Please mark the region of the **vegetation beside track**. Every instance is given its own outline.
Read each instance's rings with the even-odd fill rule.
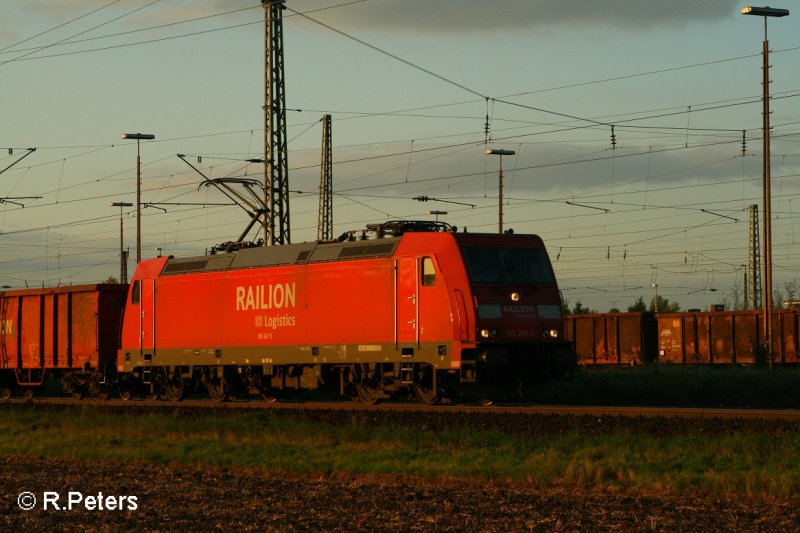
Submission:
[[[800,490],[800,425],[788,423],[672,420],[444,413],[280,411],[252,412],[179,409],[167,412],[111,411],[99,405],[84,405],[68,408],[0,406],[0,454],[50,460],[159,465],[269,471],[297,474],[370,476],[483,485],[488,482],[538,488],[552,487],[716,495],[728,494],[794,499]]]

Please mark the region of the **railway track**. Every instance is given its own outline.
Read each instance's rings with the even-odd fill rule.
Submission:
[[[82,406],[94,406],[112,409],[136,409],[153,410],[183,408],[190,409],[289,410],[326,411],[353,411],[398,412],[507,414],[639,418],[745,420],[761,420],[800,421],[800,409],[760,409],[693,407],[611,406],[526,405],[518,404],[496,404],[488,406],[472,404],[456,404],[433,405],[396,401],[388,401],[370,405],[354,402],[291,401],[270,403],[257,400],[236,400],[224,402],[211,402],[207,400],[190,399],[175,403],[166,401],[132,400],[126,401],[114,399],[107,400],[93,399],[76,400],[68,398],[37,397],[32,399],[16,398],[5,400],[5,404],[73,407]]]

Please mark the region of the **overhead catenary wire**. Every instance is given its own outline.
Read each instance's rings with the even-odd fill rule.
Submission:
[[[147,8],[161,1],[162,0],[152,0],[151,2],[143,6],[136,8],[121,15],[108,20],[65,38],[53,43],[41,46],[9,60],[0,61],[0,67],[11,62],[22,60],[33,54],[49,48],[69,41],[74,38],[121,19]],[[109,6],[117,2],[112,2]]]
[[[424,157],[420,156],[418,161],[417,155],[421,149],[429,148],[425,145],[427,141],[419,141],[423,136],[413,136],[416,139],[411,150],[406,150],[408,161],[404,161],[404,165],[402,165],[403,174],[410,179],[411,183],[408,184],[408,189],[416,190],[425,190],[439,186],[450,186],[455,181],[462,181],[467,182],[472,177],[466,174],[465,172],[463,177],[454,178],[452,181],[445,179],[437,181],[423,182],[416,183],[416,178],[446,178],[447,172],[441,172],[428,171],[428,169],[432,167],[417,166],[416,163],[420,160],[424,159]],[[695,135],[704,132],[700,130],[704,130],[709,133],[725,134],[724,128],[717,129],[713,128],[714,124],[711,124],[712,128],[705,129],[699,128],[697,130],[679,126],[672,126],[667,123],[660,125],[654,123],[655,119],[646,119],[636,118],[639,122],[635,124],[631,123],[629,128],[626,126],[621,126],[616,119],[610,119],[594,117],[590,117],[599,122],[607,120],[611,123],[617,124],[618,131],[651,130],[654,136],[661,135],[666,138],[667,133],[674,135],[681,136],[681,145],[686,148],[683,136],[691,135],[693,139],[699,139]],[[651,185],[661,178],[651,176],[654,174],[659,174],[660,169],[659,167],[659,163],[656,159],[658,152],[653,153],[649,147],[659,145],[658,141],[654,142],[649,142],[646,144],[648,156],[653,160],[651,160],[653,171],[646,174],[644,172],[638,177],[646,180],[645,185]],[[608,235],[609,241],[605,251],[607,251],[609,246],[612,252],[609,254],[599,254],[605,257],[610,254],[610,260],[614,262],[615,258],[614,250],[616,245],[614,241],[617,237],[612,238],[611,234],[613,233],[610,229],[615,222],[608,221],[610,222],[607,226],[604,222],[603,226],[609,228]],[[584,202],[583,198],[586,196],[590,198],[589,203],[592,203],[590,199],[596,199],[601,197],[605,192],[600,188],[596,188],[591,194],[585,195],[583,190],[579,191],[578,198],[575,200],[579,202]],[[381,154],[380,156],[360,161],[355,161],[356,158],[346,157],[342,159],[354,159],[351,163],[355,169],[356,165],[370,161],[390,160],[391,154]],[[632,199],[630,197],[621,196],[628,193],[622,190],[623,185],[615,184],[615,202],[618,203],[625,199]],[[706,182],[705,187],[716,187],[711,190],[720,190],[726,186],[723,180],[715,181],[713,180]],[[387,173],[383,175],[375,173],[374,178],[376,184],[379,180],[383,184],[394,181],[388,176],[392,176]],[[659,206],[659,201],[662,197],[660,192],[653,192],[652,204],[656,204],[653,208],[654,210],[660,207],[667,208],[670,206],[664,205]],[[587,165],[593,163],[590,161],[592,157],[574,159],[576,167],[569,167],[572,168],[578,168],[582,165]],[[533,195],[526,197],[524,193],[519,196],[525,204],[526,201],[528,205],[533,205],[535,199],[541,199],[541,193],[538,198]],[[689,188],[682,189],[680,185],[674,188],[666,187],[663,188],[657,187],[651,190],[655,191],[684,190],[690,191],[695,189]],[[560,135],[558,132],[551,135],[551,139],[569,143],[569,139],[564,135]],[[501,121],[504,120],[502,116],[494,116],[494,113],[492,119],[493,123],[492,132],[493,134],[498,131],[495,127],[495,121],[502,125]],[[521,138],[513,138],[513,132],[507,132],[509,133],[507,137],[508,140],[514,139],[515,142],[523,142],[529,139]],[[602,216],[599,212],[596,214],[590,213],[584,218],[576,219],[589,221],[594,219],[591,217]],[[585,123],[579,125],[590,132],[591,132],[593,126],[598,126],[595,124]],[[458,148],[454,149],[443,149],[436,151],[432,150],[431,153],[444,153],[451,150],[455,153],[458,153]],[[484,137],[477,127],[476,127],[473,134],[477,133],[473,139],[477,140]],[[54,157],[52,159],[62,165],[65,160],[69,161],[69,156],[65,159],[63,156],[58,158]],[[178,192],[183,192],[178,188],[174,189],[170,189],[164,194],[160,195],[160,198],[167,196],[173,191]],[[111,181],[117,179],[128,179],[123,175],[106,179],[105,181]],[[573,263],[573,265],[580,264],[587,265],[592,264],[590,258],[586,258],[583,263]],[[394,142],[404,142],[407,149],[408,147],[409,139],[399,139]],[[360,195],[347,192],[348,196],[354,199],[358,199]],[[520,176],[519,172],[529,172],[537,169],[533,168],[521,170],[516,171]],[[626,141],[627,149],[631,149],[632,145],[628,144],[631,137],[626,136]],[[552,191],[548,191],[547,197],[550,198],[556,196]],[[87,183],[86,187],[90,187],[92,182],[89,178],[84,181]],[[157,173],[167,175],[171,171],[168,170]],[[713,202],[712,202],[708,209],[715,209],[716,207]],[[252,128],[246,128],[246,129],[252,138]],[[628,187],[628,189],[636,189],[638,188],[635,184]],[[696,124],[696,115],[691,120],[692,124]],[[590,138],[593,136],[588,133],[582,137]],[[156,181],[153,182],[153,190],[157,189]],[[659,253],[668,254],[671,250],[665,250]],[[698,112],[699,107],[693,107],[692,111]],[[357,176],[357,174],[348,174],[346,179],[352,177],[353,175]],[[227,167],[226,171],[233,171],[233,167]],[[470,149],[470,145],[465,145],[464,150]],[[546,220],[543,213],[539,220]],[[738,105],[747,105],[751,102],[744,102]],[[569,166],[565,161],[561,168]],[[414,164],[414,172],[411,172],[411,164]],[[430,194],[433,198],[435,193],[426,192],[426,194]],[[383,166],[395,168],[393,165],[382,165]],[[71,182],[69,183],[65,183],[65,185],[70,186],[74,184]],[[627,232],[629,237],[633,236],[632,232]],[[634,240],[629,238],[619,237],[625,240]],[[549,166],[541,168],[548,168],[552,169],[556,167]],[[62,191],[67,189],[60,188],[55,191]],[[621,235],[625,233],[625,228],[622,229]],[[565,205],[563,209],[569,209],[571,208]],[[530,227],[535,227],[536,223],[532,223]],[[597,153],[601,156],[604,155],[601,151]],[[345,187],[341,190],[346,191],[348,187]],[[19,169],[21,174],[25,169]],[[51,245],[56,241],[51,239]],[[68,170],[72,165],[67,164]],[[468,115],[468,113],[463,113],[464,117]],[[740,132],[742,128],[740,128],[735,131]],[[514,204],[514,200],[509,198],[509,199]],[[533,127],[533,121],[527,121],[530,122]],[[625,181],[626,180],[620,179],[619,182]],[[451,174],[454,175],[458,173],[454,172]],[[718,184],[711,184],[711,181]],[[601,202],[596,205],[603,205]],[[522,215],[516,218],[523,218]],[[685,109],[680,113],[685,113]],[[582,119],[584,117],[578,117],[578,119]],[[525,132],[530,134],[530,130]],[[399,177],[403,180],[403,175]],[[630,181],[635,183],[635,179]],[[419,173],[418,169],[423,171]],[[745,183],[746,179],[741,181]],[[183,235],[181,235],[181,240],[183,239]],[[733,250],[735,247],[729,247]],[[151,219],[156,217],[150,216]],[[582,221],[580,224],[585,225]],[[503,136],[502,132],[499,136]],[[519,177],[516,179],[524,179]],[[160,214],[157,218],[161,218]],[[182,224],[180,228],[184,228]],[[176,242],[178,240],[176,234]],[[188,238],[185,242],[189,242]],[[739,195],[744,197],[744,194]],[[635,203],[633,202],[625,202],[628,203]],[[246,176],[246,169],[244,173]],[[76,186],[76,193],[78,189]],[[357,189],[350,189],[353,191]],[[650,207],[648,204],[648,211]],[[413,162],[412,159],[412,153],[413,155]],[[389,143],[383,143],[387,145]],[[152,162],[148,162],[150,165]],[[590,168],[588,165],[586,168]],[[152,174],[150,177],[153,178]],[[298,165],[299,167],[303,165]],[[76,202],[74,203],[80,205]],[[498,114],[502,115],[503,113]],[[640,136],[644,137],[645,135]]]
[[[23,51],[28,51],[26,50],[9,50],[21,44],[61,28],[111,6],[120,2],[122,0],[112,0],[112,1],[95,9],[62,23],[12,44],[6,46],[0,49],[0,52],[5,52],[7,53]],[[41,47],[37,47],[32,50],[39,50]]]

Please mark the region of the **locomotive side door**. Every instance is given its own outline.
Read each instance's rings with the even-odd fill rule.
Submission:
[[[395,277],[396,339],[396,349],[398,344],[419,344],[419,296],[418,292],[419,282],[419,268],[418,259],[414,257],[401,257],[395,260]]]
[[[141,284],[140,327],[140,354],[148,362],[155,354],[155,279],[140,279]]]

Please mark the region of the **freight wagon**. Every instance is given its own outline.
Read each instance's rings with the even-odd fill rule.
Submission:
[[[90,393],[104,392],[109,373],[116,375],[116,361],[122,314],[128,289],[127,285],[100,284],[0,292],[0,390],[4,398],[9,398],[15,389],[22,389],[27,397],[33,396],[33,391],[42,386],[48,375],[56,375],[62,378],[64,390],[78,397]]]
[[[566,338],[574,344],[578,362],[582,365],[636,365],[654,361],[656,356],[657,340],[656,321],[652,313],[610,313],[600,314],[566,315]]]
[[[759,311],[726,311],[722,312],[670,313],[657,315],[658,325],[658,361],[679,364],[754,364],[759,357],[767,357],[759,347],[765,342],[763,323],[763,313]],[[773,362],[780,364],[797,364],[800,360],[800,348],[797,336],[799,310],[788,309],[782,310],[775,309],[772,316]]]
[[[580,365],[665,363],[670,364],[755,364],[759,357],[767,358],[761,347],[765,338],[761,310],[749,311],[688,312],[674,313],[616,313],[585,315],[570,315],[566,317],[567,339],[574,343]],[[800,340],[798,336],[800,324],[800,309],[775,309],[773,313],[773,361],[778,364],[800,364]]]

